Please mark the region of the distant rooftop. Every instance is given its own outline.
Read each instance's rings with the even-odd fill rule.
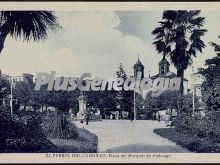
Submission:
[[[165,74],[158,74],[151,77],[153,79],[155,79],[159,77],[168,78],[172,79],[173,78],[177,77],[178,76],[174,73],[172,72],[168,72]],[[184,81],[188,81],[188,80],[184,78]]]
[[[166,56],[164,56],[159,63],[159,65],[165,64],[170,65],[169,63],[165,57]]]
[[[138,61],[137,61],[135,65],[134,63],[134,68],[139,67],[143,67],[144,69],[144,66],[139,59],[139,55],[138,57]]]

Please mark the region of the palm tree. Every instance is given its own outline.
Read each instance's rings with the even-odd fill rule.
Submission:
[[[23,35],[24,40],[29,41],[32,39],[36,41],[48,38],[47,37],[47,30],[49,29],[54,30],[60,27],[58,23],[57,22],[57,17],[55,17],[51,11],[0,11],[0,54],[4,47],[4,43],[7,36],[9,35],[12,37],[19,38]]]
[[[188,11],[184,10],[168,10],[163,12],[163,18],[162,16],[163,21],[159,22],[161,25],[153,30],[152,34],[156,36],[154,44],[158,53],[161,53],[164,57],[168,56],[173,64],[177,70],[177,77],[181,77],[181,84],[180,91],[182,95],[184,90],[183,84],[184,72],[192,62],[192,56],[196,57],[197,51],[202,52],[202,50],[205,46],[204,42],[200,39],[204,35],[207,30],[201,28],[203,25],[205,18],[199,16],[200,12],[199,10]]]

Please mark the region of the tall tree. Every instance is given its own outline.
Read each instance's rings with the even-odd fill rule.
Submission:
[[[15,85],[14,93],[14,97],[19,100],[20,104],[24,106],[24,110],[26,110],[26,106],[30,105],[31,100],[35,100],[34,97],[34,86],[31,82],[31,85],[30,83],[22,82],[17,82]]]
[[[200,10],[192,10],[188,11],[184,10],[168,10],[163,12],[163,16],[162,17],[163,21],[160,21],[160,26],[154,29],[152,34],[156,36],[154,44],[158,53],[161,53],[164,57],[169,56],[171,61],[177,69],[177,77],[181,77],[181,85],[180,90],[183,95],[184,88],[183,84],[184,72],[192,62],[192,57],[196,57],[197,52],[202,52],[202,50],[205,46],[204,42],[200,39],[204,35],[207,30],[203,29],[202,28],[205,18],[206,17],[200,17]]]
[[[135,107],[137,111],[137,117],[138,119],[141,115],[145,115],[146,114],[146,110],[144,108],[144,99],[142,95],[140,93],[136,92],[135,95],[136,107]]]
[[[117,92],[116,101],[119,106],[120,106],[119,111],[119,117],[122,117],[122,111],[125,111],[130,112],[132,107],[133,107],[133,92],[131,91],[125,91],[123,88],[122,90]],[[120,65],[118,69],[119,69],[116,73],[117,77],[120,78],[124,79],[125,80],[127,79],[127,75],[123,65],[121,62]]]
[[[160,108],[163,109],[174,109],[178,110],[180,105],[180,99],[181,99],[183,103],[182,110],[183,113],[192,114],[193,110],[193,95],[191,94],[187,94],[180,98],[180,96],[179,98],[180,93],[176,91],[168,91],[170,90],[163,92],[161,95],[156,98],[160,103]],[[198,97],[195,96],[195,105],[196,111],[199,107]]]
[[[54,30],[60,27],[57,22],[57,18],[55,17],[51,11],[1,11],[0,14],[0,54],[4,47],[4,43],[7,36],[9,35],[16,38],[23,36],[23,40],[30,41],[28,40],[32,39],[35,41],[39,40],[46,39],[48,34],[47,30],[50,29]]]
[[[159,97],[153,97],[152,95],[152,91],[151,91],[147,93],[145,97],[144,102],[145,109],[149,116],[147,117],[150,117],[152,119],[156,119],[156,112],[159,111],[162,103],[160,102],[162,101],[157,98]]]
[[[214,57],[210,59],[207,59],[205,65],[208,67],[202,71],[204,72],[202,72],[205,77],[205,80],[203,84],[202,85],[203,87],[202,94],[204,102],[206,103],[209,110],[211,110],[220,111],[220,84],[220,45],[216,44],[218,43],[211,42],[210,45],[212,45],[217,55]]]
[[[115,99],[116,95],[116,91],[110,90],[112,91],[105,90],[103,91],[90,91],[86,93],[86,95],[88,98],[88,106],[95,106],[99,108],[102,115],[104,115],[106,110],[108,109],[111,110],[115,110],[116,108],[116,103]]]

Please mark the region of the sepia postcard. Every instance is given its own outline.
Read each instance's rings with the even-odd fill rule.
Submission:
[[[215,163],[220,162],[220,34],[220,2],[67,2],[48,2],[0,2],[0,163]]]

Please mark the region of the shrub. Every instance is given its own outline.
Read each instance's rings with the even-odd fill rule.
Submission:
[[[44,137],[40,127],[39,122],[37,118],[30,118],[25,125],[21,119],[20,121],[18,116],[11,117],[1,112],[0,113],[0,143],[1,149],[0,147],[0,152],[48,152],[57,151],[57,147],[54,145]]]
[[[208,112],[205,118],[201,119],[187,115],[183,114],[184,115],[179,116],[175,119],[174,119],[173,123],[177,131],[182,132],[187,132],[191,134],[195,135],[201,138],[208,138],[215,141],[220,141],[220,122],[219,117],[220,119],[220,113],[218,112]]]
[[[71,122],[70,118],[65,114],[58,112],[51,112],[50,114],[49,112],[43,120],[42,129],[43,127],[44,133],[45,135],[50,138],[53,138],[58,139],[56,138],[63,139],[74,139],[78,138],[78,135],[77,128],[73,122]]]
[[[176,130],[182,132],[189,132],[191,129],[192,124],[196,121],[194,121],[195,119],[191,117],[191,116],[187,114],[182,114],[184,115],[179,116],[173,120],[173,125],[176,126]]]
[[[175,131],[177,130],[173,128],[161,128],[159,129],[154,129],[154,133],[156,133],[163,137],[168,139],[180,145],[185,148],[189,149],[190,151],[206,153],[215,152],[219,153],[219,146],[215,143],[213,143],[213,141],[206,139],[199,138],[198,136],[188,133]]]

